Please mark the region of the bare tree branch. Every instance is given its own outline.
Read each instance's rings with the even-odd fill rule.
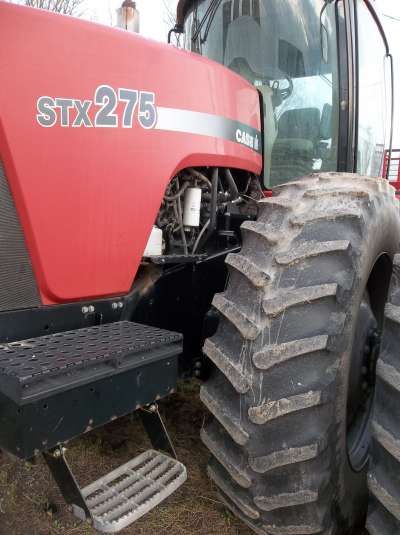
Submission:
[[[170,28],[174,27],[176,22],[176,16],[174,12],[169,5],[166,0],[163,0],[164,10],[165,11],[164,18],[164,22],[169,25]]]
[[[85,0],[24,0],[25,5],[32,7],[44,9],[63,14],[68,15],[73,15],[78,16],[82,14],[82,8]]]

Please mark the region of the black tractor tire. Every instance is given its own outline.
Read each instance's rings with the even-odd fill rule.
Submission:
[[[377,363],[375,397],[372,425],[371,462],[368,477],[368,484],[370,491],[370,498],[367,528],[371,535],[391,535],[400,534],[400,255],[396,255],[393,264],[393,272],[389,294],[388,302],[385,309],[385,320],[382,338],[380,356]]]
[[[365,524],[368,499],[367,478],[367,451],[361,467],[351,465],[347,444],[347,403],[356,329],[364,328],[359,319],[361,307],[368,293],[368,304],[380,324],[390,280],[392,259],[400,244],[400,220],[394,190],[385,180],[340,173],[326,173],[310,176],[275,188],[273,197],[260,201],[257,221],[247,221],[242,226],[243,245],[240,253],[228,255],[229,280],[225,292],[214,297],[213,304],[220,317],[217,333],[205,343],[204,352],[215,365],[211,376],[201,389],[200,397],[211,415],[201,432],[202,439],[212,455],[208,469],[209,475],[218,488],[222,501],[256,533],[272,535],[331,535],[351,533]]]

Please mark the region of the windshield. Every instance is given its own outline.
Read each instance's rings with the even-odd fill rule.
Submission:
[[[264,112],[264,180],[267,187],[316,171],[337,170],[338,94],[338,80],[335,5],[321,0],[224,0],[214,3],[210,0],[194,0],[185,20],[185,47],[219,62],[238,73],[256,86],[263,96]]]

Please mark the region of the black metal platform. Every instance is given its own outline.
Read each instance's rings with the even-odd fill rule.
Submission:
[[[178,371],[178,357],[182,350],[182,335],[144,325],[124,321],[0,345],[0,447],[22,458],[28,458],[38,451],[45,451],[59,444],[135,410],[175,391]]]
[[[181,335],[159,329],[125,321],[65,332],[7,344],[0,346],[0,391],[21,405],[85,384],[104,377],[117,374],[124,370],[139,366],[161,358],[179,353],[180,347]]]

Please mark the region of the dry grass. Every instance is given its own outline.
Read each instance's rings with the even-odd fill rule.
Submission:
[[[250,535],[250,530],[234,518],[224,509],[206,475],[207,453],[199,438],[199,432],[203,422],[204,412],[197,395],[198,387],[194,382],[182,385],[179,393],[163,403],[161,407],[180,459],[188,468],[189,478],[186,484],[163,504],[120,534],[128,535]],[[64,503],[43,460],[39,459],[36,465],[12,461],[3,455],[0,459],[0,535],[91,535],[95,533],[89,525],[77,522]],[[86,484],[148,449],[150,445],[138,419],[134,416],[117,421],[98,431],[94,431],[71,444],[67,455],[81,484]]]

